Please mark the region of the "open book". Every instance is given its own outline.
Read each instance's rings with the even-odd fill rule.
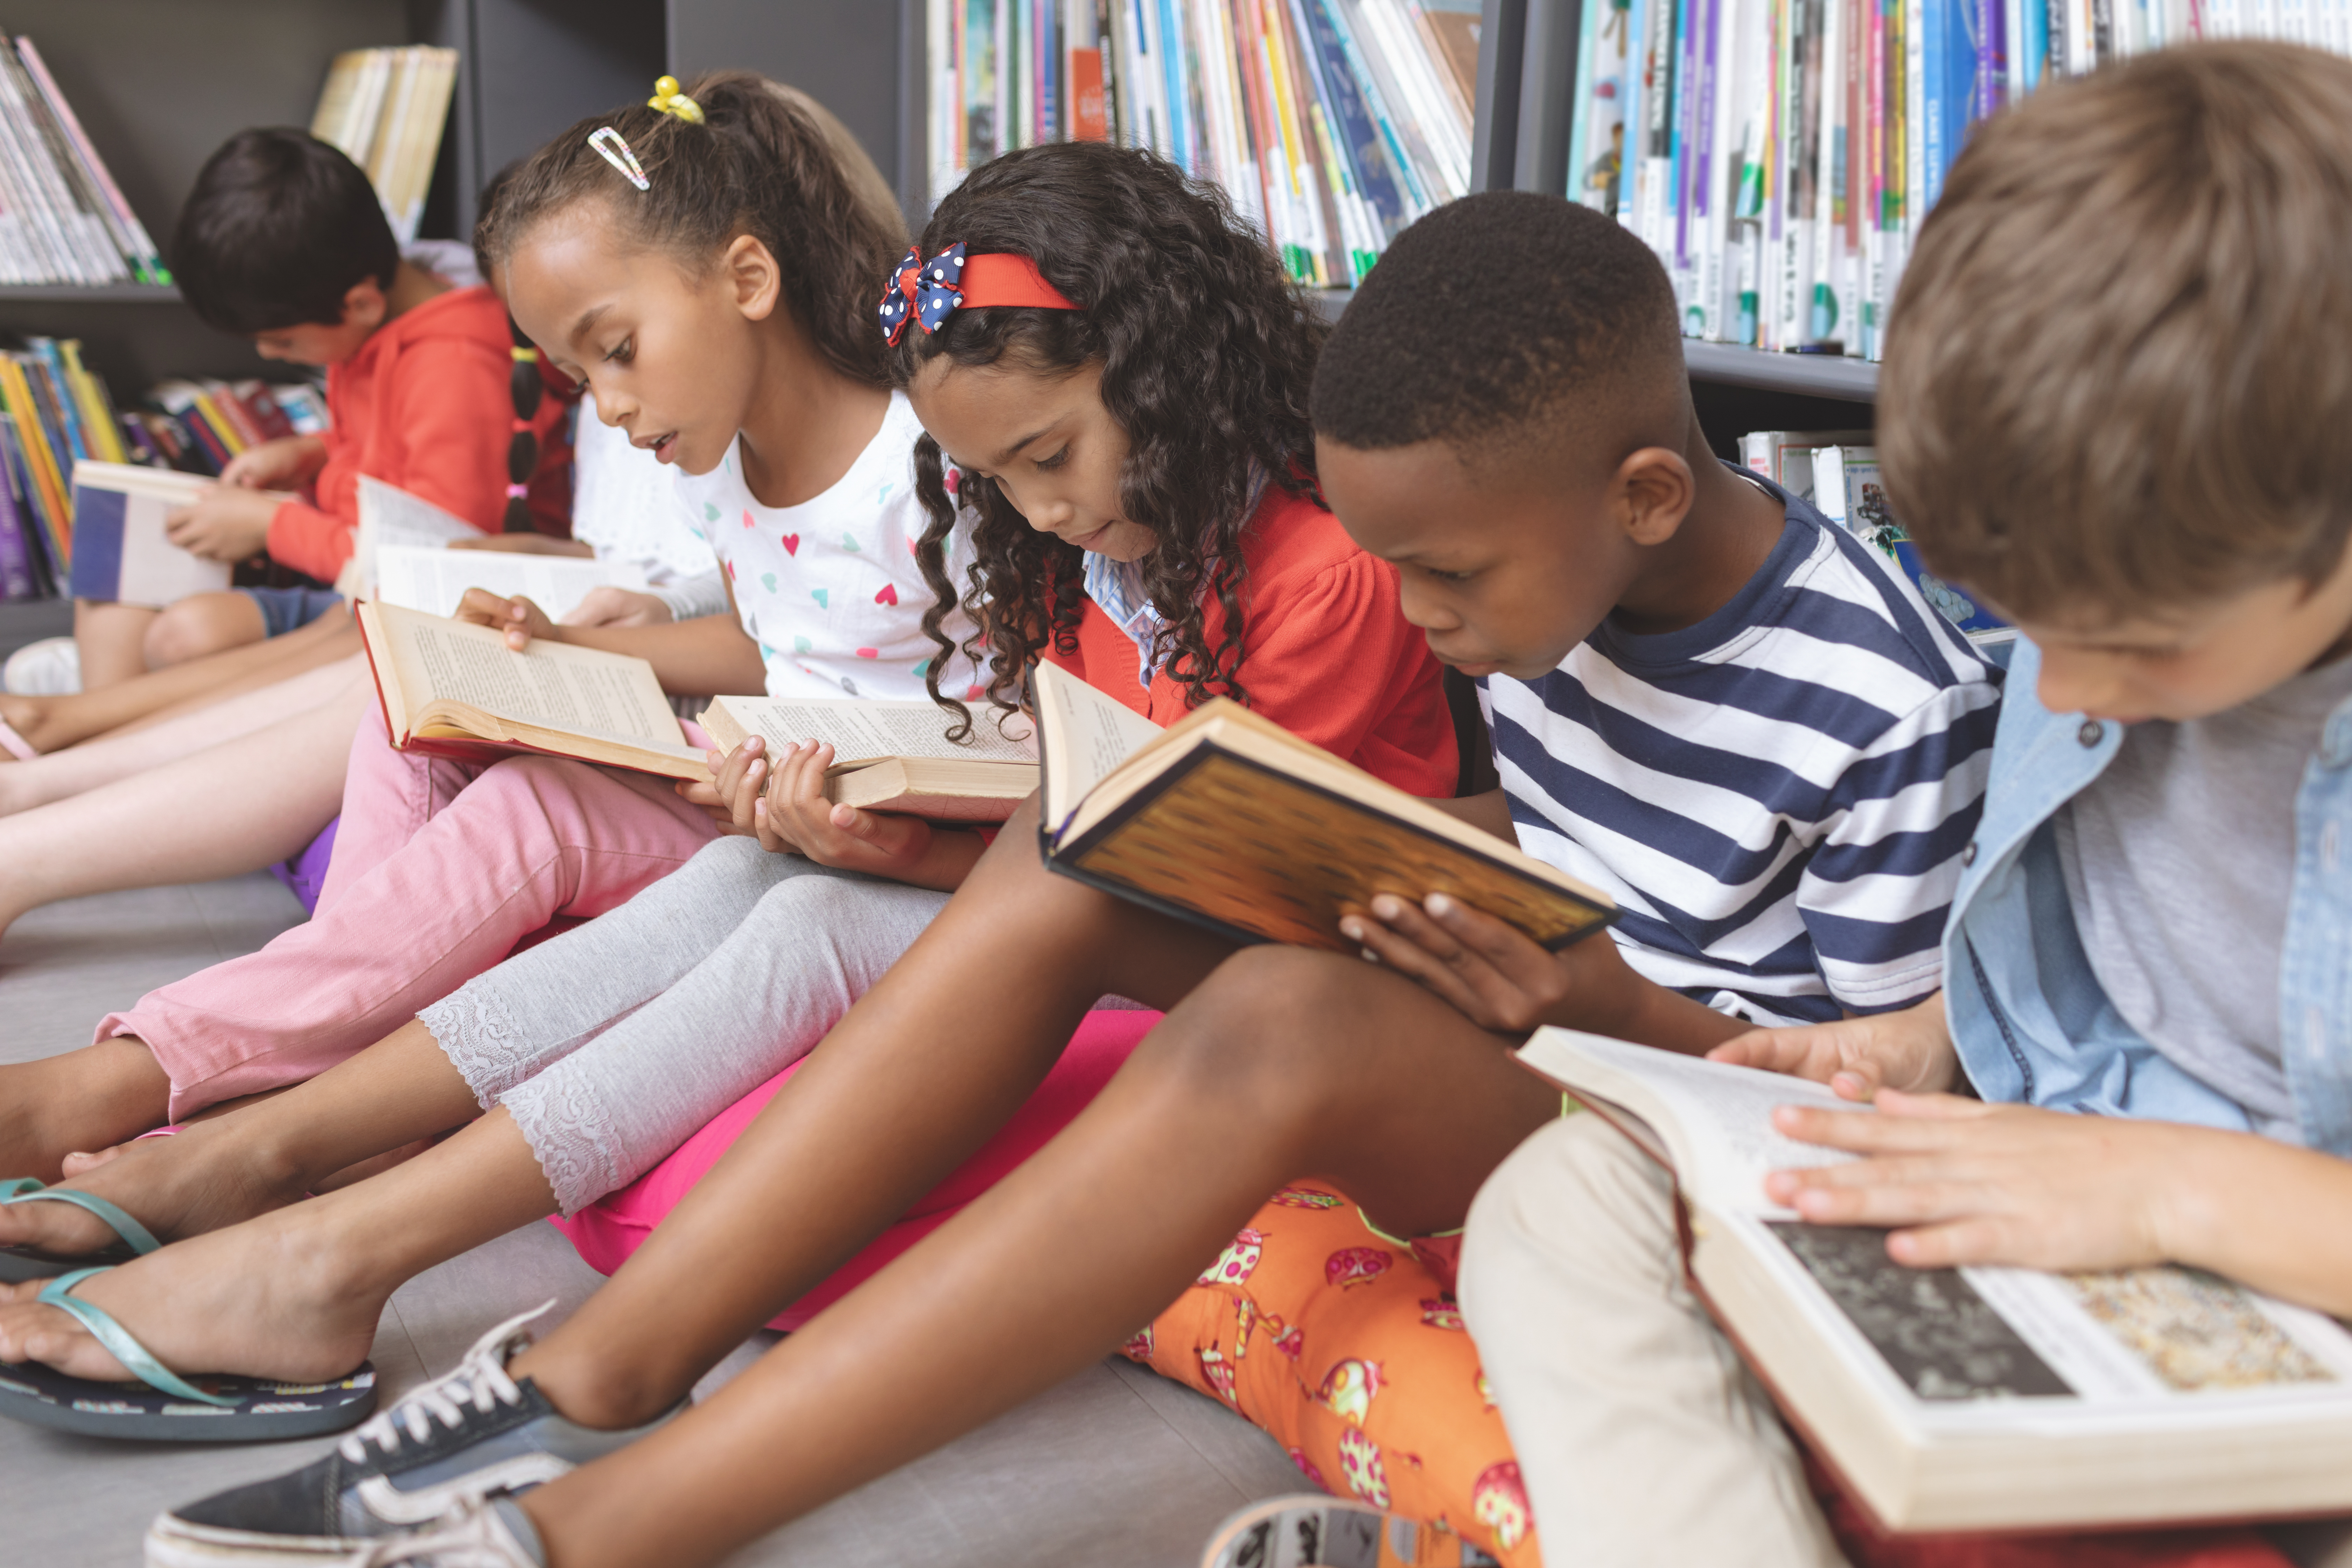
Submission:
[[[1671,1168],[1690,1218],[1689,1271],[1701,1295],[1786,1412],[1885,1525],[1902,1531],[1986,1530],[2212,1521],[2352,1510],[2352,1335],[2329,1318],[2273,1300],[2204,1272],[2167,1266],[2116,1273],[2058,1275],[2006,1268],[1909,1270],[1886,1258],[1883,1230],[1807,1226],[1763,1194],[1768,1170],[1823,1165],[1850,1156],[1783,1139],[1769,1121],[1774,1106],[1799,1103],[1859,1110],[1814,1083],[1548,1027],[1519,1051],[1520,1061],[1593,1107]]]
[[[704,751],[689,744],[648,662],[634,657],[538,639],[519,653],[506,647],[500,631],[374,603],[362,604],[356,615],[394,748],[472,761],[488,761],[517,752],[538,752],[686,780],[709,780]]]
[[[751,733],[764,736],[772,757],[803,741],[832,743],[836,758],[827,770],[827,798],[860,808],[896,812],[945,821],[1002,822],[1038,786],[1038,773],[1027,720],[1015,717],[1002,730],[987,711],[975,711],[971,735],[960,742],[948,740],[950,715],[930,701],[781,699],[727,695],[714,700],[698,721],[722,748],[730,752]]]
[[[165,519],[172,511],[191,505],[215,487],[213,480],[168,469],[83,459],[73,466],[72,479],[73,552],[69,592],[76,598],[162,608],[193,594],[226,590],[231,584],[231,565],[197,556],[172,542],[165,532]]]
[[[1166,731],[1058,668],[1041,663],[1034,673],[1042,766],[1040,837],[1049,868],[1243,942],[1269,941],[1353,952],[1337,923],[1382,892],[1414,901],[1439,891],[1512,924],[1552,950],[1604,928],[1615,916],[1609,896],[1295,736],[1229,700],[1212,700]]]
[[[464,520],[394,486],[364,475],[359,479],[359,516],[352,555],[336,584],[349,599],[373,599],[436,616],[453,616],[468,588],[479,587],[502,595],[529,597],[554,619],[562,620],[593,588],[609,584],[642,591],[645,576],[634,566],[584,558],[449,548],[454,543],[485,537]]]

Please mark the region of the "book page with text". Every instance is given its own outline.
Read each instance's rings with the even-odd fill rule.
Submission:
[[[414,721],[432,703],[454,700],[500,717],[557,729],[675,747],[684,744],[684,733],[650,669],[642,660],[556,643],[534,642],[521,654],[508,648],[496,630],[381,605],[375,607],[393,645],[402,689]]]
[[[714,699],[713,708],[723,708],[745,731],[765,737],[772,755],[803,742],[816,741],[835,746],[835,769],[892,757],[1029,763],[1036,759],[1030,722],[1024,715],[1009,716],[1001,733],[995,711],[972,704],[972,731],[962,743],[946,738],[953,721],[949,712],[928,701],[791,700],[730,696]]]
[[[1058,667],[1040,661],[1034,674],[1045,774],[1044,822],[1050,831],[1064,826],[1087,793],[1131,753],[1160,737],[1161,727]]]

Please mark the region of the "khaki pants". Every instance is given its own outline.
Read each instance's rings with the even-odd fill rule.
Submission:
[[[1574,1568],[1687,1568],[1699,1563],[1805,1568],[1844,1563],[1809,1494],[1798,1456],[1762,1390],[1687,1289],[1681,1270],[1669,1181],[1652,1161],[1596,1115],[1576,1113],[1534,1134],[1499,1167],[1478,1195],[1469,1217],[1458,1285],[1461,1305],[1515,1447],[1547,1561]]]

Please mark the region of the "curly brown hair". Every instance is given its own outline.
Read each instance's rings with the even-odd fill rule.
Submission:
[[[844,375],[871,386],[886,385],[885,348],[872,326],[871,280],[905,243],[903,224],[877,172],[828,113],[805,96],[748,71],[719,71],[698,76],[685,89],[704,110],[705,123],[690,123],[639,101],[581,121],[550,142],[502,184],[477,226],[477,256],[502,268],[530,227],[583,200],[603,200],[628,239],[700,266],[738,235],[750,234],[768,247],[782,269],[785,300],[824,359]],[[608,125],[623,136],[647,176],[648,189],[637,192],[587,142],[591,133]]]
[[[996,307],[961,308],[932,335],[911,324],[890,356],[891,379],[902,388],[938,357],[969,368],[1004,361],[1050,375],[1099,361],[1101,400],[1131,444],[1120,480],[1120,515],[1156,532],[1159,543],[1142,563],[1145,584],[1162,620],[1166,668],[1194,706],[1215,694],[1247,700],[1240,675],[1243,621],[1240,541],[1262,479],[1301,498],[1316,496],[1308,389],[1326,331],[1264,242],[1235,220],[1223,194],[1147,151],[1071,142],[1013,152],[976,170],[939,205],[918,246],[926,258],[961,241],[970,254],[1011,253],[1033,258],[1045,278],[1082,310]],[[980,664],[984,642],[992,703],[1014,708],[1027,665],[1047,644],[1070,654],[1083,610],[1082,552],[1030,525],[991,480],[963,473],[950,497],[940,446],[927,434],[915,448],[919,495],[930,519],[918,554],[936,600],[922,624],[941,652],[926,675],[936,698],[941,668],[960,650]],[[961,593],[947,575],[947,543],[961,505],[972,509],[975,563]],[[941,626],[960,603],[980,631],[961,646]],[[1213,595],[1223,611],[1223,638],[1210,647],[1203,607]]]

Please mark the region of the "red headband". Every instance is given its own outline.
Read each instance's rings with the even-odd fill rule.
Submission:
[[[968,256],[961,241],[925,263],[915,247],[908,251],[887,287],[877,313],[887,342],[896,346],[909,319],[919,321],[929,333],[938,331],[955,310],[964,307],[1010,306],[1076,310],[1082,309],[1045,280],[1033,258],[1007,252]]]

